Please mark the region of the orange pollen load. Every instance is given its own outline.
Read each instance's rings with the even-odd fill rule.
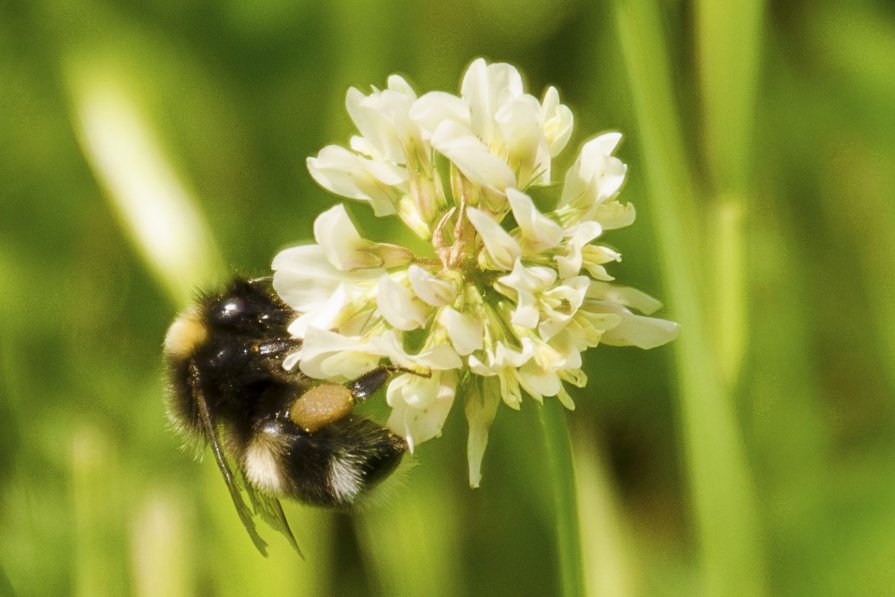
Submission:
[[[307,432],[312,433],[347,416],[352,412],[354,405],[354,399],[349,389],[343,385],[335,384],[325,384],[315,387],[304,393],[294,404],[290,413],[290,419]]]

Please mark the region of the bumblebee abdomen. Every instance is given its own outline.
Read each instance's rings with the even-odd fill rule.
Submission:
[[[287,419],[273,419],[265,422],[256,430],[245,449],[243,467],[246,478],[259,489],[278,495],[294,498],[310,504],[341,508],[350,507],[369,489],[395,469],[403,456],[406,446],[402,438],[370,421],[359,417],[350,416],[309,434]]]

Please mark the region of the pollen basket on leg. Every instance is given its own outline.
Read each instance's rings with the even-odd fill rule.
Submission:
[[[276,425],[271,424],[264,428],[252,438],[245,450],[243,464],[243,470],[248,481],[257,488],[275,495],[281,495],[287,490],[288,482],[281,465],[288,448],[288,439],[281,434]]]
[[[352,412],[354,405],[354,400],[348,388],[338,384],[324,384],[315,387],[306,392],[294,404],[290,413],[290,418],[307,432],[312,433],[347,416]]]

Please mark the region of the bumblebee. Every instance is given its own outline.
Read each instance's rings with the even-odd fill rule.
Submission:
[[[388,368],[378,368],[345,385],[323,383],[282,367],[283,358],[301,347],[301,340],[290,337],[286,327],[297,314],[278,298],[267,279],[235,279],[222,292],[203,295],[170,325],[163,345],[169,383],[168,410],[170,420],[181,433],[209,444],[240,518],[259,551],[266,556],[266,544],[255,529],[254,514],[283,534],[296,550],[301,553],[278,499],[282,497],[296,499],[308,504],[344,508],[352,506],[364,492],[394,471],[408,446],[401,437],[370,420],[352,414],[355,403],[370,395],[386,382],[391,372]],[[240,489],[248,496],[252,511],[243,499]]]

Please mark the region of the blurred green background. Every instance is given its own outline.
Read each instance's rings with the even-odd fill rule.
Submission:
[[[383,86],[388,73],[402,72],[419,90],[456,90],[463,70],[477,55],[517,64],[535,95],[553,83],[576,114],[576,134],[560,161],[561,173],[586,137],[611,128],[627,134],[619,154],[631,167],[623,198],[637,204],[638,222],[607,237],[626,257],[613,274],[667,301],[662,316],[682,322],[681,339],[654,352],[602,347],[587,354],[588,388],[575,394],[578,410],[569,418],[574,444],[586,590],[599,595],[879,595],[895,593],[895,121],[895,6],[885,0],[762,2],[528,2],[522,7],[506,0],[360,2],[111,0],[2,0],[0,9],[0,591],[26,595],[549,595],[560,591],[553,505],[537,406],[498,412],[479,490],[467,488],[463,408],[455,408],[441,439],[424,444],[379,505],[352,516],[287,504],[287,512],[308,560],[302,561],[267,527],[271,557],[258,555],[237,518],[213,461],[194,462],[165,422],[160,347],[166,327],[198,284],[215,283],[234,271],[262,275],[279,248],[310,239],[313,217],[335,200],[311,181],[303,161],[327,143],[345,143],[353,128],[343,108],[347,86]],[[152,229],[152,213],[140,214],[140,199],[172,209],[187,228],[149,260],[134,230]],[[372,238],[392,238],[401,230],[354,205],[351,213]],[[167,257],[172,263],[163,276],[150,265]]]

